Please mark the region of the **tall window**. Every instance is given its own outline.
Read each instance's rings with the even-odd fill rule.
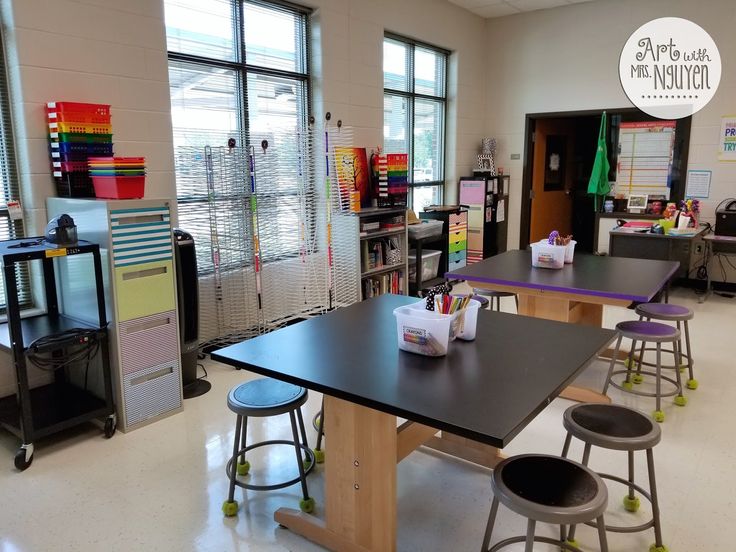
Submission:
[[[447,51],[388,34],[384,39],[383,49],[384,97],[384,150],[388,153],[409,153],[410,203],[415,210],[421,210],[425,205],[441,203],[445,174],[445,127],[446,109]]]
[[[266,135],[277,128],[305,126],[308,114],[308,10],[283,2],[252,0],[165,0],[165,8],[173,130],[175,151],[182,146],[227,146],[229,138],[234,138],[238,146],[248,146],[249,137]],[[200,226],[208,216],[206,183],[183,185],[185,173],[192,167],[176,162],[180,226],[185,229]],[[285,218],[281,212],[295,192],[293,186],[273,181],[267,191],[268,199],[259,205],[259,212],[266,220],[281,221]],[[284,249],[283,243],[263,244],[264,250]]]
[[[0,39],[0,240],[14,239],[23,237],[23,228],[21,220],[11,220],[7,206],[8,201],[19,199],[18,175],[17,171],[11,121],[10,102],[3,41]],[[16,275],[18,287],[18,298],[21,306],[29,306],[31,298],[27,263],[17,263]],[[5,313],[6,301],[4,285],[4,279],[0,277],[0,313]]]

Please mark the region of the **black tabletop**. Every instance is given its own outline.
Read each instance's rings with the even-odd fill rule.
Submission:
[[[349,401],[415,421],[502,448],[596,357],[615,337],[614,331],[480,310],[476,340],[471,342],[454,341],[446,357],[432,358],[398,350],[394,309],[418,300],[396,295],[383,295],[211,353],[212,358],[221,362],[293,383]]]
[[[575,253],[573,264],[566,265],[561,269],[536,268],[531,266],[531,251],[514,250],[503,253],[446,274],[446,278],[529,288],[533,289],[594,296],[640,302],[647,302],[666,285],[679,268],[679,262],[591,255]]]
[[[97,249],[98,245],[84,240],[80,240],[73,245],[67,246],[61,246],[48,242],[42,237],[32,237],[20,239],[0,241],[0,257],[5,262],[14,262],[26,260],[41,259],[49,257],[72,255],[82,253],[88,253]]]

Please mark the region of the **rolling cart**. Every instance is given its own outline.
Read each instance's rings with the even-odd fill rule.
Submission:
[[[15,456],[15,468],[25,470],[33,461],[34,441],[40,438],[94,419],[104,419],[104,434],[108,439],[115,433],[117,422],[114,407],[108,349],[107,326],[99,245],[80,240],[75,246],[60,247],[44,242],[43,238],[26,238],[0,242],[0,259],[2,263],[7,309],[7,322],[0,323],[0,349],[11,353],[17,379],[17,394],[0,399],[0,424],[21,439],[22,443]],[[57,290],[57,278],[55,264],[65,257],[86,254],[93,256],[99,324],[95,325],[75,319],[68,314],[60,312]],[[18,262],[41,260],[47,309],[45,314],[21,318],[17,284]],[[33,361],[39,365],[43,362],[47,370],[53,371],[54,382],[31,389],[29,385],[27,363]],[[87,388],[89,369],[102,370],[102,390]],[[72,362],[86,362],[82,378],[73,369]]]

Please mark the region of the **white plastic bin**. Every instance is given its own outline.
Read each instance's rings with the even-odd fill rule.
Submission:
[[[565,258],[564,260],[565,264],[572,264],[573,262],[576,241],[572,239],[566,247],[565,254]]]
[[[475,339],[476,335],[478,312],[482,303],[472,298],[465,310],[460,312],[457,321],[456,338],[467,341],[471,341]]]
[[[532,266],[535,267],[555,269],[560,269],[564,267],[566,251],[568,247],[564,246],[551,245],[546,240],[531,244],[532,252]]]
[[[408,225],[408,234],[410,238],[418,239],[421,238],[428,238],[441,235],[444,222],[441,220],[431,220],[423,220],[421,223]]]
[[[437,277],[438,273],[441,251],[437,250],[423,250],[422,255],[422,281],[426,281]],[[415,279],[416,271],[416,250],[410,250],[408,255],[409,271],[409,278],[412,283]]]
[[[417,304],[422,308],[417,308],[413,305],[401,307],[394,310],[397,324],[397,331],[398,345],[401,350],[433,357],[443,356],[447,354],[453,315],[443,315],[439,313],[428,311],[424,308],[425,301],[421,301]]]

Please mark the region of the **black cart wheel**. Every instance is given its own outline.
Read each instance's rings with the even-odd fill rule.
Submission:
[[[104,429],[104,433],[105,437],[109,439],[115,434],[116,430],[116,420],[112,417],[108,417],[105,422]]]
[[[26,449],[20,448],[16,453],[14,460],[14,464],[17,470],[23,471],[29,467],[32,463],[33,459],[33,454],[31,453],[30,457],[26,460]]]

